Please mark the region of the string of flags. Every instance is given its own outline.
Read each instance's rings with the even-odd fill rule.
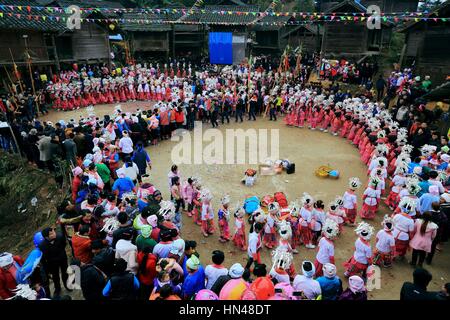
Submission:
[[[222,25],[242,25],[242,22],[233,22],[228,21],[224,22],[216,21],[199,21],[154,19],[140,19],[134,18],[130,19],[92,18],[80,18],[80,23],[88,22],[92,23],[97,22],[123,24],[127,23],[144,24],[190,24],[199,25],[203,24]],[[297,17],[299,19],[284,21],[259,21],[253,24],[271,26],[298,25],[312,22],[363,22],[371,18],[369,17],[345,16],[308,16],[305,15]],[[43,15],[17,14],[0,12],[0,19],[5,17],[13,17],[19,19],[24,19],[38,21],[48,21],[65,22],[73,18],[65,16]],[[413,21],[418,22],[422,20],[427,21],[427,20],[447,22],[449,18],[436,17],[430,18],[423,17],[421,18],[416,18],[404,17],[403,21]],[[386,22],[390,20],[386,16],[381,19]],[[394,21],[397,22],[401,19],[394,17]]]
[[[163,9],[153,8],[107,8],[97,7],[93,8],[89,7],[84,8],[80,7],[80,13],[85,14],[99,13],[116,14],[122,13],[147,14],[180,14],[209,13],[223,15],[233,15],[274,16],[309,16],[317,16],[321,17],[328,16],[341,16],[366,17],[371,15],[364,12],[278,12],[267,10],[265,12],[255,11],[218,10],[203,9],[199,8],[204,4],[204,0],[197,0],[194,4],[192,8],[167,8]],[[49,14],[61,13],[70,14],[75,13],[68,8],[41,6],[28,6],[4,4],[0,6],[0,12],[12,11],[21,14],[30,13],[34,10]],[[428,16],[428,12],[391,12],[387,13],[381,12],[380,17],[394,17],[424,18]],[[273,9],[281,0],[275,0],[269,5],[269,9]]]

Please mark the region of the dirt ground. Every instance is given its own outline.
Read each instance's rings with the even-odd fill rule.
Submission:
[[[264,196],[279,191],[285,192],[289,201],[300,198],[303,192],[308,192],[316,199],[322,199],[326,205],[338,195],[342,195],[347,188],[348,178],[356,175],[365,183],[367,179],[365,165],[361,162],[357,149],[346,140],[318,131],[287,127],[280,117],[276,123],[267,119],[259,118],[255,121],[218,126],[220,130],[231,129],[279,129],[280,152],[279,156],[296,164],[296,171],[294,175],[259,176],[255,187],[246,187],[240,183],[245,170],[251,167],[256,169],[258,165],[189,165],[183,164],[179,165],[183,180],[191,176],[201,177],[203,186],[210,189],[214,197],[212,204],[217,213],[220,197],[227,192],[231,197],[232,207],[239,201],[243,201],[246,195]],[[229,267],[236,262],[246,263],[246,254],[237,250],[231,243],[223,244],[218,241],[218,232],[206,239],[201,235],[199,227],[194,225],[191,219],[184,215],[183,220],[182,235],[185,240],[197,240],[201,261],[205,265],[210,263],[211,252],[216,249],[222,249],[226,255],[225,265]],[[369,299],[399,299],[400,289],[404,281],[412,281],[412,269],[406,261],[398,261],[389,269],[382,269],[380,289],[375,289],[369,293]],[[165,141],[156,146],[151,146],[147,148],[151,158],[153,167],[147,180],[156,185],[162,192],[165,199],[170,198],[167,175],[172,164],[171,157],[172,148],[177,144],[172,141]],[[432,265],[426,267],[434,276],[428,290],[437,291],[450,279],[450,247],[447,243],[441,252],[437,252]],[[352,227],[345,227],[343,233],[335,243],[336,249],[336,266],[346,288],[347,282],[343,276],[343,263],[351,257],[356,237]],[[68,112],[52,112],[44,119],[56,122],[61,119],[67,120],[88,115],[86,109]],[[338,170],[341,177],[337,180],[323,179],[315,176],[314,172],[320,165],[327,165]],[[307,259],[314,261],[316,250],[306,248],[302,246],[294,257],[294,264],[298,273],[301,269],[301,261]],[[383,203],[375,221],[370,222],[379,231],[383,215],[391,212]],[[123,106],[123,111],[134,111],[138,108],[148,107],[149,103],[129,103]],[[101,118],[103,114],[113,112],[114,106],[95,106],[95,113]],[[262,260],[267,265],[269,271],[271,266],[270,251],[263,248]],[[233,232],[234,226],[233,217],[230,226]],[[203,129],[210,128],[208,123]],[[374,248],[375,238],[371,242]],[[358,195],[364,191],[362,187]]]

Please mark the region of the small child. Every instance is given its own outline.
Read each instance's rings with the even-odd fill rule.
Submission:
[[[334,221],[338,224],[339,228],[339,231],[342,232],[343,228],[344,219],[343,218],[340,214],[340,210],[338,210],[338,205],[335,200],[329,204],[329,210],[328,210],[326,215],[326,219],[330,219]]]
[[[246,236],[244,218],[245,213],[245,209],[241,207],[236,210],[234,214],[235,218],[235,232],[233,237],[233,241],[234,245],[238,247],[241,251],[245,251],[247,250],[246,243],[247,243]]]
[[[315,277],[322,276],[323,272],[323,266],[329,263],[334,264],[335,260],[334,256],[335,252],[334,239],[338,236],[339,232],[339,227],[337,223],[333,220],[327,219],[323,227],[322,232],[322,238],[320,239],[318,247],[319,247],[314,264],[316,271]]]
[[[347,219],[344,206],[344,201],[342,197],[338,196],[337,196],[335,200],[336,205],[337,203],[337,208],[336,213],[341,219],[338,220],[343,222],[339,222],[339,226],[341,231],[343,230],[343,227],[344,223],[346,220]]]
[[[218,212],[218,223],[220,232],[220,236],[219,241],[222,242],[226,242],[230,240],[229,221],[230,218],[229,207],[230,198],[229,195],[225,195],[221,200],[221,206]]]
[[[264,228],[264,236],[263,241],[265,246],[269,249],[273,249],[276,245],[277,244],[276,237],[276,229],[275,222],[277,219],[277,215],[279,210],[278,205],[278,203],[274,202],[273,202],[269,204],[268,209],[269,214],[267,216],[267,221]]]
[[[386,214],[382,223],[383,229],[378,232],[376,236],[376,246],[374,255],[373,259],[373,263],[379,266],[383,265],[384,267],[388,268],[392,266],[392,258],[395,252],[395,239],[392,233],[394,227],[392,218],[387,215]]]
[[[378,206],[378,202],[380,198],[381,194],[381,190],[378,189],[378,185],[380,184],[381,180],[376,176],[371,176],[368,186],[364,192],[363,197],[364,203],[362,208],[360,212],[359,211],[360,216],[364,219],[374,219]]]
[[[201,227],[203,236],[207,237],[212,234],[214,233],[214,223],[213,221],[214,217],[214,213],[211,205],[212,195],[208,189],[203,189],[201,193],[200,198],[202,203],[201,220]]]
[[[355,250],[351,258],[344,265],[346,268],[344,275],[346,278],[356,275],[360,275],[363,277],[365,277],[368,266],[372,264],[372,259],[373,255],[370,240],[373,234],[374,230],[372,226],[365,222],[361,222],[355,230],[355,232],[358,236],[358,238],[355,242]]]
[[[349,179],[349,190],[347,190],[344,194],[343,198],[344,204],[343,206],[345,211],[346,217],[346,223],[347,223],[351,226],[355,226],[355,222],[357,214],[357,197],[355,193],[355,191],[361,186],[361,182],[358,177],[353,177]]]
[[[326,214],[324,211],[324,205],[322,200],[318,200],[314,203],[314,207],[312,213],[313,217],[311,222],[313,235],[313,244],[317,244],[319,240],[324,223],[325,225],[326,218]]]
[[[311,249],[316,248],[312,243],[312,232],[311,227],[312,213],[312,209],[314,201],[312,197],[308,194],[304,192],[304,196],[302,198],[302,203],[303,205],[300,211],[299,224],[300,232],[300,236],[302,241],[306,248]]]

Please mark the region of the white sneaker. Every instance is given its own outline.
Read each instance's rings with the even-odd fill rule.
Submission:
[[[294,249],[291,251],[295,254],[298,254],[300,252],[296,249]]]
[[[308,244],[304,246],[309,249],[314,249],[315,247],[316,246],[312,244]]]

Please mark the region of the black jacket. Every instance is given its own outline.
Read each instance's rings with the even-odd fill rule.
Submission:
[[[438,300],[437,293],[433,292],[429,292],[425,289],[414,284],[409,282],[405,282],[402,287],[401,290],[400,296],[400,300],[414,301],[427,300]]]
[[[46,239],[41,243],[39,247],[43,254],[42,259],[43,264],[48,272],[48,268],[58,266],[63,263],[67,263],[67,255],[65,250],[66,246],[66,240],[64,236],[58,233],[55,239],[52,243]]]
[[[227,282],[232,279],[229,275],[221,275],[216,281],[211,288],[211,291],[215,292],[218,296],[220,293],[220,292]]]
[[[90,301],[97,301],[105,299],[102,292],[106,284],[107,277],[101,272],[99,268],[96,267],[92,264],[88,264],[81,267],[81,287],[84,299]]]
[[[108,276],[112,275],[114,265],[115,257],[115,252],[113,249],[109,248],[103,248],[99,253],[94,256],[92,260],[92,264],[99,268],[102,271]]]

